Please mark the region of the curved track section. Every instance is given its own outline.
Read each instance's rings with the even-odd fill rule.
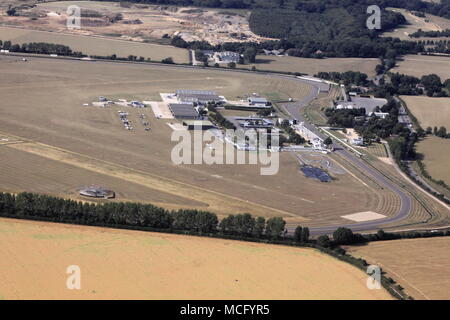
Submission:
[[[408,217],[411,211],[412,205],[412,198],[403,190],[377,171],[369,166],[362,160],[350,152],[337,146],[334,147],[338,150],[334,151],[347,161],[351,162],[355,166],[364,172],[379,184],[385,188],[390,190],[400,197],[401,203],[399,210],[394,216],[382,219],[358,223],[340,224],[323,227],[316,227],[310,228],[311,235],[329,234],[340,227],[344,227],[352,229],[354,231],[367,231],[382,227],[384,225],[400,221]],[[284,105],[284,108],[289,112],[291,116],[299,121],[303,122],[306,127],[323,138],[323,134],[318,129],[318,128],[306,121],[301,113],[301,109],[304,107],[316,98],[320,92],[320,87],[315,83],[311,81],[296,79],[296,81],[305,82],[309,84],[314,88],[309,96],[298,102]],[[291,233],[293,230],[289,230]]]

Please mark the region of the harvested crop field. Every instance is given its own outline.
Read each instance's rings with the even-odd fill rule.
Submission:
[[[0,219],[0,240],[2,244],[0,251],[0,297],[4,299],[393,299],[385,290],[369,290],[366,286],[367,275],[359,269],[312,249],[287,247],[227,240],[111,229],[14,220],[10,219]],[[66,286],[68,275],[66,271],[69,265],[78,265],[81,272],[81,290],[68,290]]]
[[[425,129],[430,126],[433,128],[435,126],[439,127],[442,126],[449,128],[450,120],[450,98],[432,98],[424,96],[401,96],[401,99],[406,103],[409,110],[417,119],[423,129]]]
[[[312,227],[349,222],[340,216],[370,210],[390,217],[397,212],[399,197],[387,190],[381,189],[361,172],[357,172],[333,154],[328,155],[344,174],[333,175],[334,181],[323,183],[305,177],[294,154],[284,152],[279,154],[279,172],[271,176],[261,176],[261,165],[174,165],[171,159],[172,148],[177,144],[170,141],[172,129],[166,124],[171,120],[156,119],[150,108],[136,109],[116,105],[106,108],[82,105],[97,100],[100,95],[115,100],[121,98],[131,100],[160,101],[160,92],[173,92],[177,89],[195,89],[214,90],[232,100],[237,100],[253,92],[269,97],[302,99],[312,90],[308,85],[275,76],[142,64],[116,63],[101,61],[83,61],[30,57],[26,63],[18,57],[0,56],[0,65],[4,77],[0,79],[0,91],[3,101],[2,116],[0,120],[0,134],[10,140],[0,146],[8,150],[9,157],[2,160],[0,174],[0,189],[12,192],[33,191],[79,199],[76,190],[82,185],[99,185],[117,192],[117,201],[129,200],[154,203],[169,209],[178,208],[184,203],[186,207],[214,211],[221,217],[228,214],[246,212],[265,217],[282,216],[290,227],[300,224]],[[117,113],[125,107],[136,130],[125,130]],[[141,113],[145,114],[151,130],[146,132],[139,119]],[[423,211],[408,222],[419,222],[423,217]],[[59,164],[55,170],[50,169],[55,162]],[[22,172],[29,172],[30,182]],[[20,172],[17,176],[11,175],[12,170]],[[41,164],[37,170],[33,162]]]
[[[355,257],[363,257],[368,263],[378,265],[387,272],[387,276],[391,277],[397,281],[406,291],[410,295],[416,299],[450,299],[450,269],[448,266],[450,259],[450,237],[438,237],[434,238],[411,239],[375,242],[370,243],[364,246],[347,247],[348,252]]]
[[[250,69],[253,65],[259,70],[269,70],[285,72],[295,72],[304,73],[310,75],[314,75],[320,72],[341,72],[352,71],[365,73],[370,77],[375,77],[375,68],[378,63],[378,59],[372,58],[334,58],[318,59],[304,58],[285,56],[271,56],[259,55],[257,58],[257,63],[248,66]]]
[[[390,71],[409,75],[414,76],[420,78],[424,75],[432,74],[436,74],[441,77],[441,80],[444,81],[450,78],[450,57],[435,56],[417,55],[407,55],[402,57],[402,61],[397,62],[397,66]]]
[[[428,136],[422,141],[417,144],[417,152],[423,155],[423,162],[429,174],[436,180],[442,180],[450,186],[450,172],[449,168],[450,160],[450,140],[437,137],[433,136]]]
[[[134,55],[138,57],[150,58],[155,61],[160,61],[165,58],[170,57],[177,63],[189,63],[189,54],[188,50],[183,49],[170,46],[154,44],[142,43],[124,40],[109,38],[67,34],[52,32],[22,29],[18,28],[0,27],[0,39],[4,41],[9,40],[14,44],[19,44],[33,42],[47,42],[65,45],[70,47],[74,51],[80,51],[88,55],[93,55],[108,56],[115,54],[119,57],[127,57],[130,55]]]

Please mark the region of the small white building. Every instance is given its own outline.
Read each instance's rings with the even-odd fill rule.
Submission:
[[[361,146],[365,143],[364,142],[363,138],[357,137],[359,138],[356,138],[350,139],[351,144],[355,145],[356,146]]]
[[[389,116],[389,113],[381,112],[373,112],[368,115],[370,116],[375,116],[379,118],[384,119]]]
[[[216,52],[214,56],[217,63],[230,63],[235,62],[233,63],[238,63],[240,59],[240,54],[239,54],[235,52],[227,51],[223,51],[225,52]]]
[[[260,97],[251,97],[247,99],[249,100],[248,101],[250,106],[255,106],[264,107],[269,105],[269,103],[267,99]]]
[[[353,109],[357,107],[354,104],[350,103],[341,103],[335,106],[337,107],[334,107],[338,110],[345,109]]]

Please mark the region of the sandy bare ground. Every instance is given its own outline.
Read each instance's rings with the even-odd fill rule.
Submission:
[[[369,211],[365,211],[367,212],[362,212],[349,215],[343,216],[343,218],[353,221],[358,222],[370,221],[374,220],[381,219],[385,218],[386,216],[379,214],[375,212]]]
[[[362,257],[372,264],[377,264],[401,285],[405,288],[407,293],[411,295],[416,299],[450,299],[450,268],[447,267],[450,260],[450,237],[438,237],[440,238],[414,239],[377,242],[370,243],[365,246],[358,246],[347,248],[353,256]]]
[[[59,32],[69,32],[78,34],[102,36],[112,36],[135,41],[160,41],[163,35],[173,36],[178,35],[187,41],[204,40],[214,44],[229,42],[254,41],[258,42],[269,39],[254,34],[250,29],[248,19],[250,12],[246,10],[221,9],[182,7],[162,5],[147,5],[126,3],[122,5],[117,2],[80,1],[63,1],[38,4],[35,8],[18,11],[18,17],[10,17],[6,16],[0,17],[0,24],[19,25],[25,28]],[[81,30],[67,30],[66,26],[67,16],[67,8],[74,5],[80,8],[82,14],[88,12],[95,12],[99,16],[89,17],[83,17],[81,21]],[[120,13],[123,19],[114,21],[110,18]]]
[[[356,268],[314,250],[216,239],[109,229],[24,221],[0,219],[0,256],[0,297],[4,299],[392,299],[385,290],[369,290],[366,286],[367,275]],[[68,290],[66,286],[68,275],[66,271],[69,265],[78,265],[81,271],[81,290]]]

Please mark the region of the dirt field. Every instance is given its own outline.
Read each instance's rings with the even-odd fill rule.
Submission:
[[[341,216],[363,211],[372,211],[389,216],[395,213],[396,198],[384,190],[377,190],[369,183],[362,183],[363,177],[357,179],[351,174],[340,175],[329,185],[307,178],[301,173],[297,159],[290,153],[280,153],[280,170],[275,176],[260,176],[260,165],[190,165],[174,166],[169,157],[174,144],[170,142],[171,129],[164,120],[157,120],[149,108],[145,110],[152,130],[147,132],[137,124],[134,131],[125,131],[116,112],[124,107],[82,107],[84,103],[94,101],[100,97],[146,100],[160,100],[159,92],[171,92],[180,88],[214,90],[232,100],[252,92],[259,92],[262,96],[278,95],[299,99],[309,92],[310,88],[284,79],[270,78],[258,75],[186,69],[101,62],[69,61],[30,58],[28,62],[21,62],[19,58],[0,57],[0,65],[4,76],[0,80],[0,87],[3,103],[0,132],[26,139],[28,143],[7,144],[0,147],[9,149],[9,157],[2,162],[0,173],[1,188],[12,191],[33,190],[74,197],[79,186],[93,183],[117,189],[120,200],[127,199],[162,203],[165,207],[178,206],[187,197],[186,205],[206,209],[217,209],[219,214],[246,212],[266,216],[284,216],[289,223],[300,223],[312,226],[344,221]],[[23,162],[23,172],[29,172],[36,168],[34,161],[42,162],[41,171],[34,173],[41,178],[30,183],[20,169]],[[130,109],[130,119],[138,123],[138,110]],[[72,175],[66,176],[64,167],[72,166]],[[58,170],[49,170],[55,161],[59,162]],[[10,173],[13,167],[17,168],[19,179]],[[25,153],[30,154],[30,159],[21,156]],[[21,161],[15,162],[14,157],[21,157]],[[148,196],[154,190],[154,196]]]
[[[432,177],[437,180],[441,180],[445,181],[450,186],[450,172],[449,168],[450,158],[450,140],[437,137],[433,136],[430,136],[425,139],[417,144],[417,152],[424,156],[423,162],[425,165],[427,170]]]
[[[98,228],[13,220],[0,219],[0,240],[2,244],[0,251],[0,297],[4,299],[359,299],[393,299],[385,290],[368,290],[366,285],[367,274],[350,265],[311,249],[295,248],[227,240]],[[66,270],[69,265],[78,265],[81,271],[81,290],[67,290],[66,283],[68,276]]]
[[[449,131],[450,117],[450,98],[433,98],[422,96],[400,96],[406,104],[410,112],[416,117],[420,124],[423,129],[425,129],[429,126],[433,127],[436,126],[439,128],[441,126],[445,126]]]
[[[407,293],[416,299],[450,299],[450,268],[448,268],[448,262],[450,259],[450,237],[439,237],[441,238],[413,239],[376,242],[370,243],[365,246],[358,246],[346,248],[351,255],[358,257],[362,257],[368,261],[368,263],[379,265],[385,271],[403,287],[404,287]]]
[[[130,55],[141,56],[145,58],[150,58],[155,61],[160,61],[165,58],[172,57],[176,63],[189,63],[189,54],[188,50],[162,45],[135,42],[111,38],[99,38],[90,36],[63,34],[54,32],[50,32],[4,27],[0,27],[0,37],[3,41],[8,40],[15,44],[19,44],[31,42],[50,42],[70,46],[73,51],[80,51],[88,55],[108,55],[115,54],[120,57],[127,57]]]
[[[78,6],[82,12],[81,30],[70,30],[71,33],[90,35],[104,35],[139,41],[168,41],[161,38],[165,35],[172,36],[178,35],[187,41],[205,40],[213,44],[230,42],[253,41],[257,42],[268,39],[257,35],[250,31],[248,20],[250,14],[248,10],[226,9],[212,9],[158,5],[150,5],[121,2],[73,1],[63,1],[38,4],[35,8],[18,10],[18,16],[14,17],[0,16],[0,23],[6,25],[14,25],[32,29],[60,32],[66,32],[67,8],[73,5]],[[121,14],[121,19],[114,19],[117,14]]]
[[[441,80],[444,81],[450,78],[450,57],[431,56],[415,55],[407,55],[401,58],[404,60],[396,63],[399,65],[391,70],[393,72],[397,72],[413,76],[420,78],[424,75],[432,74],[436,74],[441,77]]]
[[[409,35],[421,29],[424,31],[442,31],[450,28],[450,20],[446,19],[442,17],[436,16],[427,13],[425,18],[418,17],[412,14],[406,9],[395,8],[391,8],[390,10],[401,13],[406,19],[409,24],[390,32],[383,33],[383,36],[388,37],[395,37],[399,38],[403,40],[419,40],[422,38],[410,38]]]
[[[378,59],[372,58],[362,59],[364,58],[338,58],[316,59],[282,56],[284,57],[260,55],[257,58],[257,62],[254,66],[259,70],[270,70],[288,72],[296,72],[305,73],[310,75],[314,75],[321,71],[328,72],[332,72],[359,71],[367,74],[370,78],[375,77],[375,68],[378,63]],[[250,68],[254,65],[249,65]]]

